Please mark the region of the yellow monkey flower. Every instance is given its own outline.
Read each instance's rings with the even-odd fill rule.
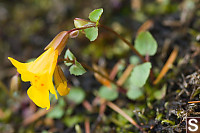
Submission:
[[[21,75],[21,79],[25,82],[31,81],[31,87],[28,89],[27,93],[30,99],[38,106],[42,108],[46,108],[47,110],[50,108],[49,91],[53,94],[54,94],[57,100],[57,95],[55,90],[54,87],[52,79],[56,67],[58,55],[60,54],[64,47],[64,42],[66,42],[68,38],[68,36],[67,32],[62,32],[56,36],[50,44],[44,53],[39,56],[36,60],[28,63],[22,63],[10,57],[7,58],[11,61],[11,62],[17,69],[17,70]],[[69,88],[67,88],[67,81],[65,78],[61,78],[60,79],[58,74],[56,73],[57,76],[54,77],[54,80],[56,81],[58,87],[58,91],[61,96],[66,94],[69,92]],[[60,83],[61,85],[58,84]]]
[[[61,96],[67,95],[69,93],[70,89],[70,88],[67,87],[67,79],[65,77],[63,72],[61,68],[57,65],[55,69],[53,77],[54,77],[54,82],[58,92]]]

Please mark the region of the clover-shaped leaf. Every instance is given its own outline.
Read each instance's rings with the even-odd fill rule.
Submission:
[[[76,76],[84,74],[86,71],[79,62],[75,60],[75,64],[72,65],[69,70],[70,72],[70,74],[72,74]]]
[[[68,60],[69,60],[69,62],[65,61],[65,65],[68,66],[70,66],[70,70],[69,68],[70,74],[72,74],[76,76],[84,74],[86,71],[83,67],[76,59],[72,52],[68,49],[65,54],[64,58]]]
[[[85,27],[93,24],[94,23],[87,21],[89,20],[85,20],[80,18],[75,18],[74,21],[74,26],[77,28]]]
[[[132,100],[136,100],[138,98],[143,95],[142,89],[137,87],[132,87],[130,88],[129,88],[128,92],[126,94],[128,98]]]
[[[103,12],[103,10],[101,7],[100,9],[96,9],[92,11],[89,15],[89,17],[90,21],[95,22],[96,22],[96,25],[98,25],[100,18]]]
[[[83,31],[84,31],[87,38],[91,41],[97,40],[96,39],[98,36],[98,26],[100,18],[103,12],[103,10],[101,7],[100,9],[96,9],[92,11],[89,15],[89,17],[90,21],[79,18],[75,18],[74,20],[74,24],[76,28],[84,28],[84,27],[87,29],[83,29]],[[92,26],[91,28],[87,28],[88,27],[89,27]]]
[[[146,55],[152,56],[156,53],[157,49],[157,43],[156,41],[150,33],[151,32],[146,31],[145,32],[141,32],[137,37],[135,41],[135,47],[136,49],[140,54],[145,56]]]
[[[130,80],[133,86],[140,87],[141,87],[145,84],[147,79],[149,76],[151,67],[151,63],[148,62],[138,65],[135,67],[134,68],[131,73]]]
[[[98,36],[98,27],[94,27],[90,28],[84,29],[86,36],[90,41],[92,41],[96,40],[96,39]]]
[[[75,87],[71,88],[70,92],[67,96],[67,98],[71,101],[72,101],[77,104],[78,104],[82,103],[85,98],[85,93],[83,89],[78,87]]]
[[[67,52],[66,50],[64,58],[67,59],[71,60],[72,61],[76,59],[75,57],[69,49],[67,49]],[[69,63],[65,62],[65,65],[70,66],[73,64],[71,63]]]
[[[105,86],[100,87],[99,94],[99,95],[101,98],[105,98],[107,100],[111,101],[115,100],[118,96],[118,92],[116,86],[112,85],[112,88],[109,88]]]

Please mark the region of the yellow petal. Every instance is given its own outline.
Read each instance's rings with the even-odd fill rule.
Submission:
[[[67,95],[69,93],[70,89],[70,88],[67,87],[67,82],[63,82],[65,83],[60,83],[58,87],[57,88],[58,93],[62,96]]]
[[[28,89],[27,93],[30,99],[38,106],[42,108],[46,108],[47,111],[50,107],[49,93],[50,92],[46,89],[35,88],[34,86],[32,86]]]
[[[33,62],[27,63],[23,63],[19,62],[16,60],[10,57],[7,58],[11,61],[11,62],[17,69],[17,70],[21,75],[21,79],[25,82],[32,80],[33,76],[31,75],[33,75],[29,70],[28,72],[28,67],[32,65]]]
[[[51,93],[55,95],[55,96],[57,100],[57,95],[53,84],[52,77],[52,76],[47,73],[48,74],[40,74],[34,75],[34,77],[32,81],[31,82],[32,86],[33,86],[40,89],[41,90],[47,90],[51,92]]]
[[[60,85],[58,84],[65,82],[63,81],[67,81],[62,70],[59,65],[56,65],[54,73],[53,77],[54,75],[54,81],[56,86]]]
[[[54,94],[57,100],[57,94],[54,87],[52,80],[52,76],[50,80],[49,78],[48,82],[47,80],[48,88],[52,94]]]
[[[68,94],[70,90],[67,86],[67,81],[61,68],[57,65],[54,72],[54,82],[57,89],[57,90],[61,96],[63,96]]]
[[[46,51],[36,59],[31,67],[29,67],[29,71],[30,71],[36,74],[40,74],[49,73],[50,75],[54,75],[53,74],[57,61],[58,55],[58,51],[56,50],[53,49],[55,48],[50,48]]]

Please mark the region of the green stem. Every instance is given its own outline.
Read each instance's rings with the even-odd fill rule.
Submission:
[[[134,53],[140,57],[140,59],[144,62],[146,62],[145,58],[136,50],[132,44],[119,34],[115,31],[109,27],[105,26],[106,25],[99,24],[98,26],[103,28],[111,32],[117,36],[119,38],[126,44],[127,44]]]
[[[92,25],[88,26],[79,28],[75,28],[68,31],[66,32],[70,33],[77,30],[83,30],[89,28],[96,27],[96,25]]]
[[[79,63],[85,68],[88,69],[88,70],[98,74],[109,81],[110,82],[114,84],[118,87],[119,87],[119,91],[125,93],[126,93],[126,89],[125,89],[121,86],[116,83],[118,82],[116,82],[113,80],[112,80],[108,77],[103,74],[97,70],[96,70],[88,65],[83,63]],[[65,62],[75,64],[75,61],[73,60],[67,59],[69,58],[64,58],[66,59],[59,59],[58,62],[67,61]]]
[[[113,83],[115,83],[115,82],[106,76],[102,74],[102,73],[98,71],[86,64],[82,63],[80,63],[83,67],[93,72],[98,74],[103,77],[109,81]],[[65,62],[69,63],[75,64],[75,61],[74,60],[70,60],[67,58],[63,59],[61,59],[57,62],[63,61],[67,61]]]
[[[109,27],[106,26],[101,24],[98,24],[98,27],[101,27],[111,32],[117,36],[119,38],[126,44],[127,44],[132,51],[138,56],[139,56],[140,59],[144,62],[146,62],[145,58],[136,50],[132,44],[119,34],[115,31]],[[95,22],[88,21],[88,22],[94,23],[88,26],[79,28],[75,28],[71,30],[68,31],[68,33],[70,33],[77,30],[83,30],[89,28],[96,27],[96,23]],[[88,20],[83,20],[86,21]]]

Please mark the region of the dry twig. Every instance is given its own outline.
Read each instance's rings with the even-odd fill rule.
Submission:
[[[177,56],[178,52],[178,47],[175,47],[167,61],[161,71],[156,79],[153,83],[155,85],[162,79],[169,69],[175,60]]]
[[[34,122],[40,118],[41,117],[45,115],[50,111],[52,110],[50,109],[54,108],[52,106],[49,110],[41,109],[37,111],[37,112],[30,116],[24,119],[22,123],[24,127],[25,126],[26,126]]]
[[[85,123],[85,133],[90,133],[90,127],[89,118],[86,118],[84,125]]]
[[[140,128],[140,131],[144,132],[142,128],[143,127],[141,127],[128,115],[116,105],[115,104],[111,102],[107,102],[107,105],[112,109],[121,115],[126,119],[132,124],[138,128],[139,130]]]
[[[133,70],[134,66],[133,64],[129,64],[125,71],[123,73],[119,80],[117,82],[118,85],[120,86],[124,85],[123,84],[129,76],[130,75],[132,70]]]

